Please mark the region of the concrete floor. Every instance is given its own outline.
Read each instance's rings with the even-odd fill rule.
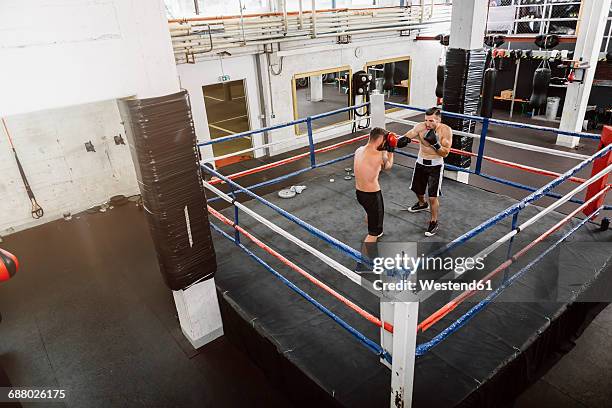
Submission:
[[[69,222],[61,220],[5,237],[1,247],[19,254],[22,265],[18,276],[0,286],[0,308],[3,318],[0,328],[0,361],[15,386],[63,386],[71,392],[70,403],[57,406],[91,407],[114,406],[247,406],[290,407],[289,403],[278,390],[274,389],[256,367],[223,338],[198,351],[191,350],[180,331],[170,291],[162,283],[144,216],[131,204],[104,213],[82,214]],[[612,332],[612,307],[607,307],[578,340],[574,349],[517,400],[515,407],[607,407],[612,396],[612,352],[608,343]],[[534,154],[519,156],[541,167],[566,169],[575,161]],[[516,175],[513,170],[498,168],[490,172],[542,186],[549,179],[541,176]],[[495,135],[514,139],[524,137],[533,143],[551,144],[550,137],[536,132],[526,137],[514,131]],[[488,189],[507,195],[524,197],[527,192],[493,183]],[[270,170],[265,176],[269,178],[284,174],[305,164],[294,163],[283,168]],[[491,155],[517,161],[515,151],[500,146]],[[262,180],[262,174],[241,178],[241,184],[249,185]],[[243,162],[223,170],[228,173],[254,164]],[[588,142],[581,151],[593,151]],[[332,154],[346,154],[352,147]],[[295,184],[301,178],[295,178],[287,184]]]

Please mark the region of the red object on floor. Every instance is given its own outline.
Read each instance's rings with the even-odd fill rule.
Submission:
[[[606,186],[608,178],[608,173],[587,187],[585,201],[592,197],[600,191]],[[596,159],[593,163],[591,176],[593,176],[601,171],[609,165],[612,164],[612,152],[609,152],[600,158]],[[601,136],[601,138],[598,150],[600,150],[612,144],[612,126],[604,126]],[[584,214],[588,216],[590,215],[603,205],[605,199],[605,195],[603,195],[593,202],[583,210]]]
[[[19,266],[16,256],[7,251],[0,249],[0,282],[8,280],[16,273]]]

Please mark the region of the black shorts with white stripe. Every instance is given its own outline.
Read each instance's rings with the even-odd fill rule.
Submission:
[[[429,197],[437,197],[441,195],[441,189],[444,164],[430,166],[421,164],[417,162],[414,170],[410,189],[420,196],[425,195],[426,189]]]

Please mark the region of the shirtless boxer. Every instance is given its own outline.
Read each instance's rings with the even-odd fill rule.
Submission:
[[[403,147],[410,143],[411,139],[418,138],[420,144],[418,156],[414,171],[410,188],[417,196],[418,202],[409,208],[409,212],[419,212],[431,208],[431,216],[428,228],[425,233],[426,236],[433,236],[438,230],[439,201],[444,167],[444,157],[448,156],[452,142],[452,131],[450,127],[441,123],[441,112],[439,108],[434,107],[427,110],[425,114],[425,121],[418,124],[397,141],[397,147]],[[428,194],[429,204],[425,199],[426,189]]]
[[[364,241],[367,242],[376,242],[379,237],[383,235],[383,228],[384,208],[383,197],[380,188],[378,177],[381,170],[387,170],[391,168],[393,163],[393,147],[389,143],[390,138],[394,140],[394,145],[397,141],[397,136],[381,128],[376,127],[371,130],[367,145],[358,148],[355,153],[354,160],[354,168],[356,187],[356,195],[358,202],[362,205],[365,210],[367,215],[368,233]]]

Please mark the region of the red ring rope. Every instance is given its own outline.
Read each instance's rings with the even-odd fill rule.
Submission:
[[[305,152],[297,155],[271,163],[249,169],[227,176],[228,178],[232,180],[252,174],[253,174],[272,168],[287,164],[309,156],[311,152]],[[315,153],[321,153],[337,149],[338,148],[367,138],[370,136],[366,134],[328,146],[319,148],[314,150]],[[223,181],[216,178],[211,178],[210,184],[216,184],[223,183]]]
[[[541,242],[560,228],[584,208],[594,201],[600,196],[606,193],[611,187],[607,186],[580,206],[571,212],[556,224],[527,245],[480,280],[479,283],[483,283],[489,281],[498,273],[506,269],[519,258],[536,245]],[[478,291],[474,290],[469,290],[464,292],[425,319],[417,326],[417,330],[424,331],[447,315],[465,300]]]
[[[342,295],[292,262],[270,247],[262,242],[247,231],[242,227],[236,224],[208,205],[208,211],[214,216],[225,224],[236,229],[250,240],[256,245],[279,260],[286,265],[303,276],[318,287],[324,290],[353,310],[370,322],[379,327],[383,327],[388,332],[393,333],[393,325],[387,322],[383,322],[379,319]]]
[[[393,325],[387,322],[383,322],[379,319],[352,302],[281,255],[253,236],[245,230],[213,209],[209,206],[209,212],[226,224],[238,230],[258,246],[291,268],[305,277],[314,284],[326,291],[366,319],[389,332],[393,333]],[[508,267],[520,257],[538,243],[552,234],[595,199],[608,191],[611,185],[609,185],[569,214],[558,223],[483,278],[481,282],[488,281],[495,275]],[[424,320],[418,325],[417,330],[425,331],[434,324],[447,315],[465,300],[477,291],[473,290],[464,292]],[[293,162],[309,156],[311,152],[306,152],[301,154],[226,176],[230,179],[235,179]],[[500,165],[550,177],[560,177],[560,173],[520,164],[483,155],[483,159]],[[369,137],[367,134],[314,150],[315,154],[331,151],[346,145],[363,140]],[[478,157],[477,153],[451,148],[450,152],[465,156]],[[576,183],[584,183],[585,179],[577,177],[571,177],[567,179]],[[224,183],[221,179],[213,178],[209,183],[214,184]],[[420,145],[420,142],[413,139],[411,143]]]
[[[288,158],[249,169],[226,176],[232,180],[263,171],[272,168],[278,167],[301,159],[309,156],[311,152],[306,152]],[[522,170],[530,173],[542,175],[550,177],[558,177],[562,174],[556,172],[538,168],[483,155],[483,159],[500,165],[506,167]],[[328,146],[316,149],[314,153],[321,153],[331,151],[349,144],[363,140],[369,137],[368,135],[363,135]],[[478,157],[478,153],[469,152],[453,148],[449,149],[453,153],[465,156]],[[567,179],[576,183],[583,183],[585,179],[577,177],[571,177]],[[210,182],[212,185],[223,183],[221,179],[212,178]],[[419,141],[413,139],[411,142],[414,144],[419,144]]]

